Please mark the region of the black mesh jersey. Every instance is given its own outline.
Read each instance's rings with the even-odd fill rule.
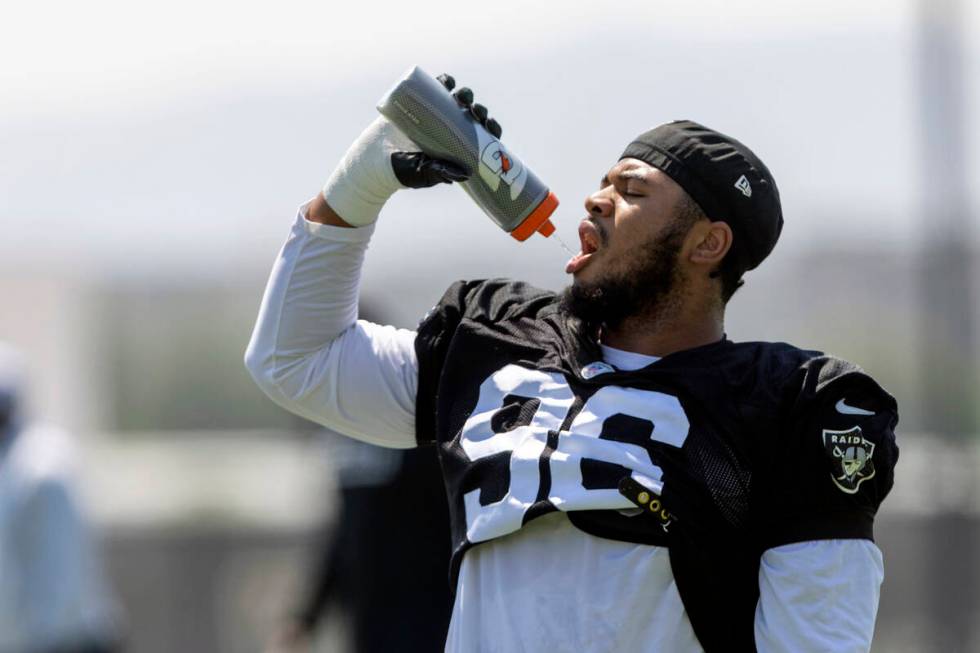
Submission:
[[[637,371],[618,371],[603,362],[598,343],[580,324],[560,310],[556,295],[521,283],[494,280],[455,283],[421,323],[416,341],[419,364],[416,431],[420,442],[437,444],[450,502],[454,556],[453,579],[468,547],[513,532],[537,515],[564,510],[576,527],[594,536],[669,547],[674,578],[697,636],[706,650],[751,650],[760,556],[768,548],[797,541],[872,537],[872,521],[880,503],[891,488],[898,453],[893,430],[898,420],[895,400],[855,364],[781,343],[734,343],[727,340],[675,353]]]

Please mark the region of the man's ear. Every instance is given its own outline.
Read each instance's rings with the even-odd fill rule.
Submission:
[[[690,261],[697,264],[708,266],[713,269],[719,266],[733,244],[733,234],[729,225],[721,221],[713,221],[711,222],[703,222],[695,225],[696,242],[690,256]]]

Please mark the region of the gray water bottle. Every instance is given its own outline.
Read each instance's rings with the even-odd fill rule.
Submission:
[[[536,232],[549,237],[555,229],[549,218],[558,204],[558,199],[540,179],[479,123],[470,114],[440,82],[416,65],[378,103],[377,110],[430,156],[451,161],[467,169],[471,177],[460,184],[481,209],[499,226],[522,242]]]

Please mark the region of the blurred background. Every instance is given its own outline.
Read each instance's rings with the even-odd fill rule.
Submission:
[[[454,75],[504,125],[504,140],[563,200],[554,220],[563,239],[573,243],[583,201],[634,135],[668,119],[691,118],[738,137],[764,158],[780,185],[786,224],[779,247],[730,303],[728,333],[735,340],[784,340],[858,361],[899,399],[901,456],[895,489],[880,513],[876,534],[887,563],[874,651],[980,651],[980,444],[977,403],[980,157],[980,3],[967,0],[825,0],[821,3],[705,0],[676,3],[497,2],[486,6],[453,3],[173,0],[167,3],[44,0],[4,7],[0,32],[0,336],[30,358],[31,415],[74,432],[79,443],[84,498],[103,542],[103,553],[134,653],[259,652],[306,582],[322,529],[337,522],[338,473],[332,441],[274,406],[253,386],[241,362],[268,272],[300,204],[313,195],[360,130],[375,117],[375,102],[411,64]],[[518,244],[485,219],[457,187],[398,193],[384,212],[369,253],[363,287],[364,314],[410,328],[454,279],[510,275],[554,290],[564,286],[564,253],[551,238]],[[318,649],[343,651],[348,626],[339,618],[324,627]]]

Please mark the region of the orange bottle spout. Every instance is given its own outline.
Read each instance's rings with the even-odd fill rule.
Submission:
[[[550,217],[559,204],[557,197],[551,191],[547,196],[521,224],[511,232],[512,236],[519,241],[524,241],[536,232],[541,234],[546,237],[552,235],[556,229],[549,219]]]

